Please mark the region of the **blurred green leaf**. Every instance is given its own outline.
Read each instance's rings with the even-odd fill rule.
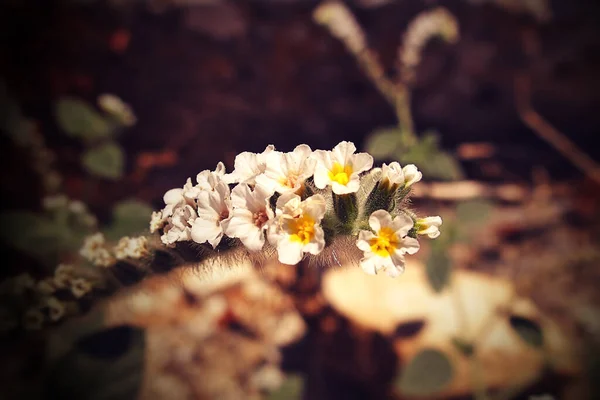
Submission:
[[[76,98],[64,97],[57,101],[55,108],[56,117],[59,125],[64,132],[70,136],[77,137],[90,141],[98,139],[110,137],[114,133],[109,121],[85,102]]]
[[[401,140],[401,131],[397,128],[382,128],[384,129],[379,129],[372,132],[367,139],[366,146],[366,151],[372,155],[376,159],[384,159],[394,155],[396,152]]]
[[[427,260],[425,268],[426,276],[429,283],[433,290],[437,293],[441,292],[448,284],[450,280],[452,269],[452,264],[450,259],[448,256],[448,245],[447,241],[439,240],[431,242],[431,252]]]
[[[54,262],[59,252],[70,249],[77,245],[76,239],[70,232],[68,227],[59,224],[47,217],[28,211],[7,211],[0,214],[0,225],[2,228],[0,231],[0,240],[14,248],[32,256],[40,261],[49,263]]]
[[[276,390],[272,392],[268,395],[267,400],[298,400],[302,398],[303,389],[304,385],[304,380],[302,376],[295,374],[289,374],[286,378],[282,385]]]
[[[124,172],[125,156],[123,150],[116,142],[110,142],[90,149],[82,155],[82,161],[85,168],[92,174],[101,177],[115,180],[121,178]]]
[[[106,229],[104,233],[106,237],[112,240],[116,240],[124,236],[140,234],[148,230],[150,220],[153,209],[153,207],[146,203],[135,199],[128,199],[116,204],[113,209],[112,224]]]
[[[493,203],[484,199],[474,199],[460,202],[456,208],[456,212],[457,222],[462,226],[466,225],[470,228],[474,225],[480,225],[488,219],[493,209]]]
[[[412,163],[416,164],[426,177],[444,180],[455,180],[462,179],[464,174],[458,161],[450,154],[439,148],[439,134],[432,131],[422,133],[417,143],[397,155],[398,159],[404,164]]]
[[[402,394],[410,396],[426,396],[435,394],[444,388],[451,380],[453,376],[453,368],[451,362],[445,354],[435,349],[424,349],[416,355],[402,371],[399,379],[396,383]]]
[[[523,340],[531,346],[539,348],[543,346],[544,341],[543,334],[541,328],[538,323],[531,320],[527,318],[519,316],[511,315],[509,318],[510,325]]]
[[[55,363],[50,366],[46,390],[48,398],[104,400],[113,399],[131,399],[136,398],[142,382],[144,367],[145,333],[142,329],[129,326],[119,326],[90,334],[79,339],[70,351]]]

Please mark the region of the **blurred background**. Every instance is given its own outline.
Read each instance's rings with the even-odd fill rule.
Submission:
[[[37,324],[23,318],[30,304],[12,289],[17,281],[28,288],[54,273],[57,265],[74,260],[85,236],[100,230],[110,240],[147,231],[150,212],[164,207],[163,193],[222,160],[231,172],[235,156],[242,151],[261,152],[269,143],[285,152],[304,142],[314,149],[330,149],[343,139],[372,154],[377,163],[395,161],[416,164],[425,176],[413,191],[412,204],[422,214],[443,216],[442,237],[425,245],[395,284],[379,278],[371,287],[353,274],[328,277],[322,284],[323,295],[340,316],[370,331],[384,332],[400,365],[397,379],[370,370],[356,377],[340,371],[335,352],[330,383],[358,380],[363,387],[335,393],[316,389],[305,367],[292,368],[311,383],[308,398],[385,398],[375,387],[383,382],[396,382],[390,398],[563,399],[600,399],[591,382],[598,380],[600,253],[600,148],[596,145],[600,127],[600,5],[592,0],[359,0],[327,3],[315,0],[6,0],[1,4],[0,166],[1,230],[4,289],[5,346],[17,360],[33,336],[42,347]],[[2,368],[7,377],[26,379],[37,374],[25,361]],[[75,298],[73,316],[90,310],[96,291]],[[302,390],[294,383],[278,398],[300,398]],[[45,314],[50,328],[62,322]],[[483,378],[472,378],[470,371],[481,371]],[[457,290],[463,306],[454,302]],[[481,363],[473,368],[473,353]],[[24,393],[14,388],[15,399]]]

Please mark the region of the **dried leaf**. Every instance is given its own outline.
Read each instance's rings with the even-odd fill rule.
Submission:
[[[453,368],[447,356],[443,353],[435,349],[424,349],[415,356],[401,373],[400,378],[397,382],[397,386],[404,395],[415,396],[425,396],[435,394],[444,388],[451,380],[453,376]]]
[[[114,142],[110,142],[90,149],[82,156],[82,161],[85,168],[92,174],[101,177],[115,180],[121,178],[124,171],[125,156],[121,147]]]

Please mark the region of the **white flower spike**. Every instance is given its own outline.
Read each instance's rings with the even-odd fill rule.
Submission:
[[[318,194],[301,201],[301,197],[289,191],[279,197],[276,207],[276,219],[270,226],[268,236],[269,242],[277,248],[279,262],[293,266],[302,260],[304,253],[316,255],[322,251],[325,245],[324,232],[320,224],[326,212],[326,203],[324,197]]]
[[[323,189],[327,186],[331,186],[334,194],[341,195],[357,192],[360,185],[359,178],[359,174],[372,168],[373,162],[373,157],[367,153],[359,153],[355,154],[356,148],[352,142],[343,141],[334,147],[332,151],[317,150],[312,154],[317,161],[314,176],[314,181],[317,188]]]
[[[442,220],[440,216],[430,216],[423,218],[417,219],[415,225],[417,229],[417,234],[422,235],[426,235],[430,238],[433,239],[437,238],[440,234],[439,228],[442,224]]]
[[[369,225],[374,232],[364,230],[360,231],[358,236],[357,247],[364,251],[364,256],[360,263],[361,268],[368,274],[374,275],[381,270],[385,270],[389,276],[395,277],[401,274],[404,269],[404,254],[415,254],[419,249],[419,244],[416,239],[406,236],[413,226],[413,222],[411,218],[405,214],[401,214],[392,219],[392,217],[387,211],[381,210],[377,210],[370,215],[369,220]]]
[[[231,203],[233,207],[232,215],[225,231],[226,236],[239,238],[244,245],[251,251],[258,251],[263,248],[265,241],[265,232],[268,227],[268,222],[274,218],[274,214],[269,205],[269,199],[273,192],[265,188],[259,184],[255,186],[254,191],[248,184],[239,184],[232,190],[231,197]]]
[[[291,153],[285,153],[273,151],[266,156],[266,167],[265,172],[256,178],[256,182],[275,192],[282,193],[290,191],[297,193],[302,187],[306,179],[312,176],[315,168],[316,160],[311,157],[312,151],[309,146],[303,144],[298,146]]]

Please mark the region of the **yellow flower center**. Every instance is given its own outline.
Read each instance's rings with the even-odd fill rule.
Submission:
[[[352,165],[342,165],[336,162],[333,166],[332,170],[329,171],[329,177],[331,181],[335,181],[342,185],[346,185],[348,183],[353,172]]]
[[[290,188],[294,188],[299,182],[300,173],[297,171],[289,171],[287,175],[288,176],[282,177],[279,181],[279,183],[286,187]]]
[[[288,224],[288,232],[290,232],[290,240],[293,242],[299,242],[305,245],[309,243],[313,238],[315,234],[315,221],[308,216],[302,216],[292,220]]]
[[[378,232],[378,236],[370,240],[369,243],[372,252],[382,257],[387,257],[391,255],[398,247],[399,242],[397,237],[395,233],[390,227],[384,227]]]

